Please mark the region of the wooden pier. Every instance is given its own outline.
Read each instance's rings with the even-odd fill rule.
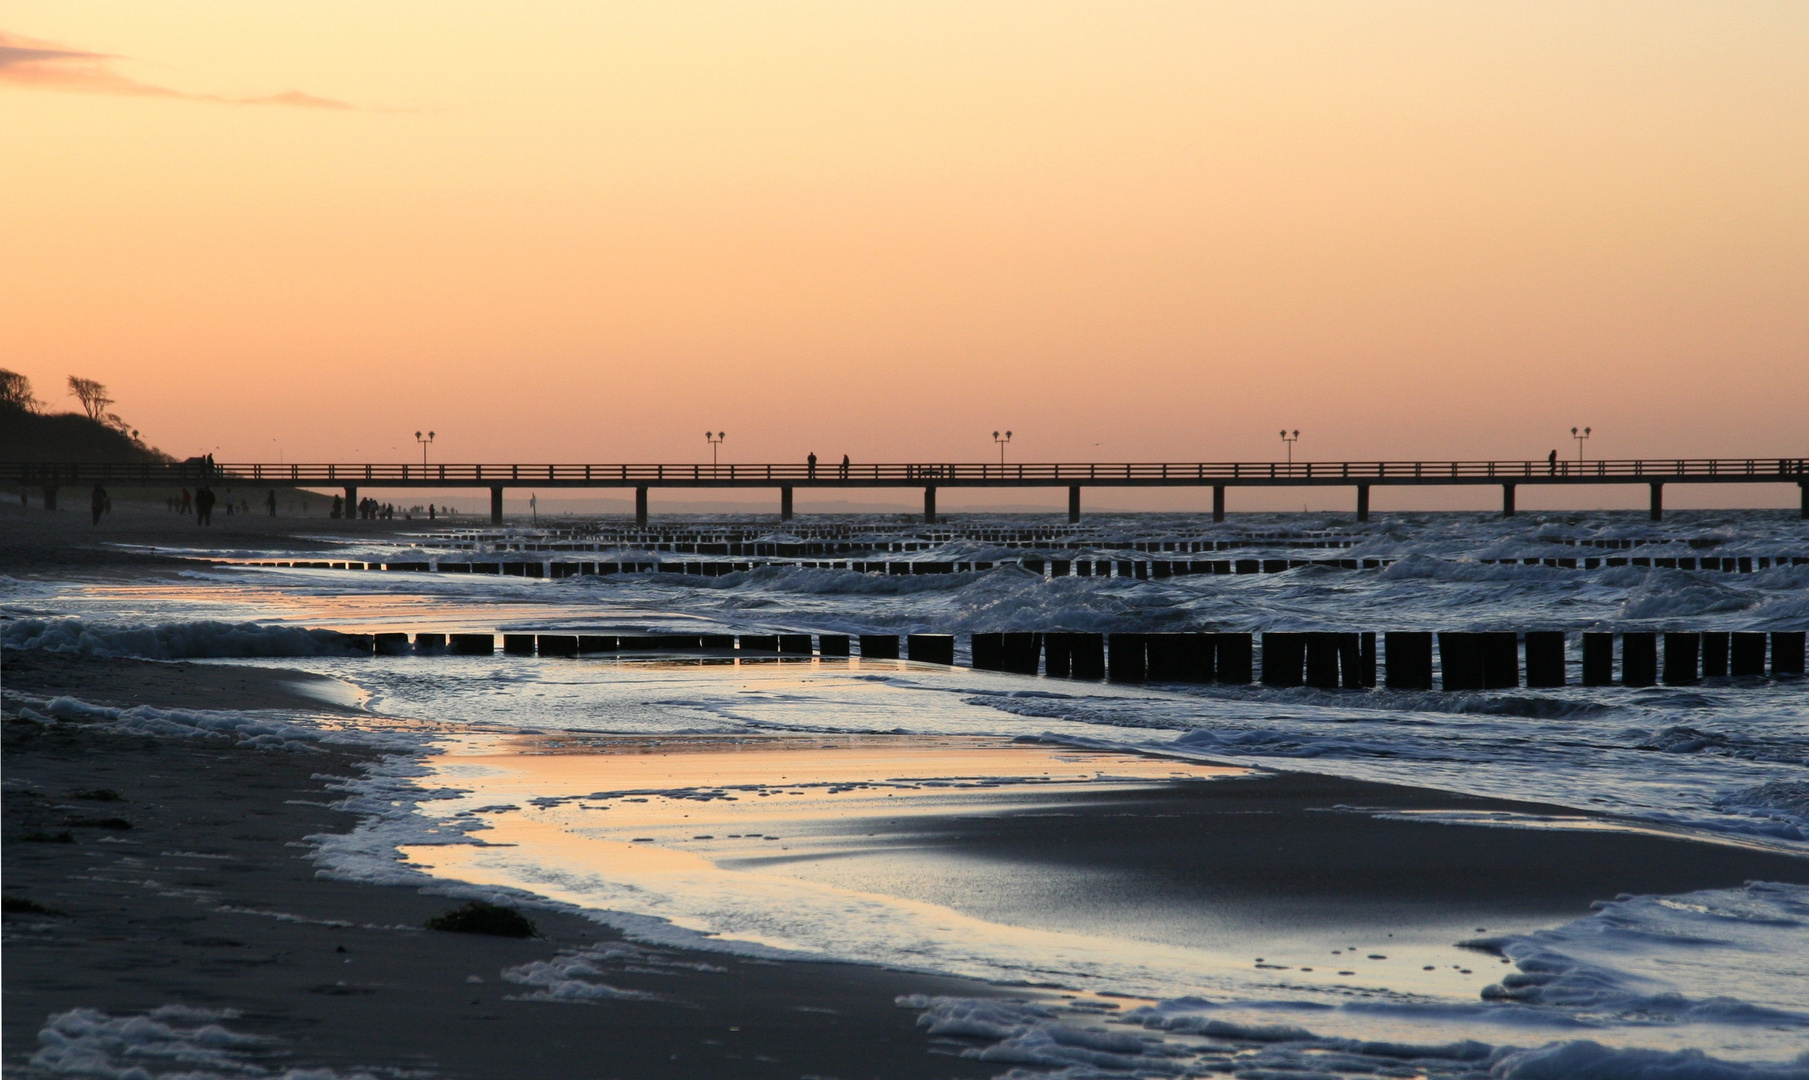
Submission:
[[[838,463],[700,464],[584,464],[208,463],[132,464],[0,463],[0,486],[38,488],[52,507],[59,487],[117,486],[170,487],[204,484],[233,487],[342,488],[347,506],[356,505],[358,488],[489,489],[492,521],[500,524],[505,489],[633,488],[637,523],[646,523],[650,489],[778,488],[781,517],[789,521],[796,488],[839,490],[907,487],[923,490],[925,521],[935,521],[937,488],[1068,488],[1068,520],[1080,520],[1082,488],[1212,487],[1214,520],[1224,520],[1228,487],[1353,487],[1357,521],[1368,521],[1371,488],[1492,485],[1501,488],[1503,517],[1515,514],[1516,491],[1521,486],[1647,485],[1651,520],[1662,519],[1663,489],[1668,484],[1794,484],[1801,490],[1801,515],[1809,520],[1809,457],[1546,461],[1179,462],[1161,463],[905,463],[842,465]]]

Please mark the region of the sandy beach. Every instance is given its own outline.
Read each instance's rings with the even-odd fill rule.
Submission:
[[[1000,995],[1008,991],[968,982],[837,964],[765,962],[636,946],[576,915],[532,911],[540,937],[517,940],[423,930],[425,920],[458,905],[435,891],[350,884],[316,878],[305,837],[349,829],[353,816],[333,810],[332,777],[354,775],[372,755],[341,751],[259,751],[222,738],[149,738],[93,731],[78,721],[47,726],[8,714],[5,737],[5,894],[52,910],[6,913],[5,1037],[7,1070],[26,1071],[48,1017],[82,1007],[125,1018],[174,1004],[237,1011],[228,1029],[273,1040],[246,1057],[267,1068],[416,1069],[438,1076],[985,1076],[998,1068],[962,1060],[918,1029],[916,1012],[895,1006],[898,994]],[[93,704],[180,706],[199,696],[235,708],[321,708],[286,687],[310,676],[278,670],[149,663],[37,662],[8,654],[5,674],[8,693],[48,696],[76,692]],[[642,994],[595,1006],[512,1000],[525,990],[498,977],[501,970],[611,944],[619,948],[602,968],[609,984]],[[81,797],[97,790],[119,793],[116,802]]]
[[[466,788],[469,800],[512,800],[473,846],[413,847],[399,854],[442,875],[427,886],[362,884],[323,875],[316,842],[359,826],[345,786],[384,762],[385,751],[308,737],[270,748],[236,737],[146,733],[112,715],[48,705],[66,697],[95,707],[236,710],[374,730],[399,720],[359,708],[340,680],[270,661],[219,663],[8,649],[0,659],[5,698],[5,1065],[24,1074],[117,1070],[137,1059],[176,1063],[202,1051],[208,1023],[237,1034],[208,1059],[215,1074],[323,1068],[346,1074],[494,1077],[989,1077],[1042,1059],[1009,1040],[1010,1024],[950,1021],[948,1001],[1011,1003],[1009,1009],[1055,1009],[1085,1042],[1128,1038],[1109,1017],[1154,1000],[1102,997],[1069,976],[992,980],[923,973],[874,947],[875,964],[806,961],[648,943],[578,913],[585,897],[553,880],[565,868],[636,880],[607,845],[648,840],[636,856],[676,852],[730,881],[754,878],[808,895],[880,897],[900,914],[994,932],[1104,943],[1129,957],[1193,949],[1270,980],[1278,992],[1471,1002],[1512,969],[1507,956],[1464,942],[1565,924],[1618,896],[1737,889],[1749,881],[1809,884],[1809,859],[1775,844],[1672,827],[1552,801],[1487,797],[1423,786],[1114,750],[1028,736],[777,734],[751,727],[731,736],[684,736],[694,759],[721,739],[743,770],[761,745],[801,746],[814,782],[766,778],[773,800],[745,799],[767,846],[721,838],[689,792],[750,779],[690,760],[683,782],[607,775],[636,754],[676,754],[684,739],[556,731],[470,736],[488,757],[425,756],[426,783]],[[62,522],[15,515],[0,538],[16,581],[173,583],[200,563],[92,543],[61,547]],[[552,898],[523,905],[538,934],[520,940],[426,930],[425,921],[500,883]],[[326,522],[251,519],[205,539],[219,545],[328,544]],[[1017,776],[1041,756],[1087,773],[1048,784],[993,784],[988,769]],[[925,795],[926,749],[955,755],[960,792]],[[1258,1062],[1269,1036],[1225,1034],[1224,1061]],[[732,693],[734,668],[685,676],[689,693]],[[192,544],[192,533],[156,520],[133,540]],[[543,885],[498,860],[535,850]],[[766,693],[816,694],[808,667]],[[606,661],[546,673],[611,682]],[[847,768],[810,747],[859,745]],[[485,692],[526,695],[538,684],[498,681]],[[906,791],[925,802],[907,814],[883,802]],[[555,833],[572,845],[533,847]]]

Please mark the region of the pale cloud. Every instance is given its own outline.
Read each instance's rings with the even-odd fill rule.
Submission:
[[[345,110],[355,107],[345,102],[293,90],[267,95],[231,96],[187,92],[138,81],[113,70],[109,64],[120,57],[70,48],[55,43],[36,40],[0,31],[0,85],[114,95],[164,98],[207,103],[243,105],[277,105],[307,108]]]

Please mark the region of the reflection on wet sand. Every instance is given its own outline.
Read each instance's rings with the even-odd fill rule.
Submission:
[[[712,936],[786,949],[1062,986],[1098,976],[1129,992],[1170,994],[1232,983],[1250,972],[1251,957],[1290,957],[1289,981],[1325,991],[1350,982],[1355,973],[1330,955],[1360,929],[1368,946],[1389,945],[1389,971],[1364,970],[1360,977],[1415,992],[1474,994],[1479,978],[1448,919],[1384,930],[1371,918],[1321,925],[1329,906],[1317,901],[1306,916],[1265,924],[1288,900],[1260,905],[1184,893],[1087,858],[1063,860],[1064,848],[1078,819],[1104,819],[1128,852],[1172,842],[1172,836],[1154,834],[1147,799],[1249,782],[1252,770],[1023,739],[880,735],[738,735],[624,737],[559,734],[471,740],[435,758],[433,782],[467,790],[456,809],[488,824],[475,838],[486,844],[405,848],[411,863],[454,880],[518,887],[590,908],[637,911]],[[1046,840],[1045,858],[985,852],[984,844],[1001,829],[1031,829]]]

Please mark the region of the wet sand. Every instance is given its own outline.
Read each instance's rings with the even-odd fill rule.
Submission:
[[[254,750],[220,738],[149,738],[108,733],[67,720],[50,727],[16,717],[16,696],[5,723],[5,895],[50,908],[55,914],[6,913],[4,1058],[8,1071],[26,1066],[48,1016],[81,1007],[125,1017],[173,1004],[240,1010],[229,1029],[274,1039],[264,1066],[422,1069],[433,1075],[483,1077],[610,1076],[991,1076],[1001,1068],[950,1056],[960,1045],[929,1038],[894,1000],[900,994],[998,995],[1007,991],[981,984],[842,964],[776,963],[621,944],[616,934],[576,915],[531,911],[542,936],[520,940],[426,931],[422,922],[457,903],[433,891],[317,879],[304,837],[350,829],[354,816],[332,809],[331,777],[353,776],[372,755],[330,749],[315,753]],[[90,666],[94,699],[131,703],[151,669],[169,669],[162,690],[141,694],[145,703],[183,704],[183,687],[245,706],[321,708],[287,686],[300,673],[193,665],[129,664],[35,664],[31,675],[9,654],[7,689],[39,696],[80,688],[79,666]],[[530,989],[498,979],[502,969],[614,942],[614,955],[592,963],[610,985],[650,996],[591,1005],[512,1000]],[[98,788],[120,793],[117,802],[79,797]]]
[[[44,511],[37,491],[33,490],[30,507],[22,508],[16,498],[0,499],[0,572],[18,577],[111,575],[122,573],[171,572],[194,568],[186,559],[122,549],[115,544],[179,548],[267,544],[272,538],[283,538],[286,547],[301,550],[330,547],[310,537],[387,538],[481,523],[477,517],[443,518],[437,521],[334,519],[327,517],[270,517],[255,506],[255,513],[227,515],[216,509],[211,526],[197,526],[194,516],[171,513],[160,504],[132,502],[116,494],[114,511],[92,525],[86,489],[62,489],[59,510]],[[332,496],[324,496],[319,505],[324,508]]]
[[[1621,893],[1679,893],[1764,880],[1809,884],[1809,859],[1748,843],[1547,805],[1309,774],[1271,772],[1025,739],[950,736],[840,735],[621,737],[570,734],[486,739],[430,759],[432,783],[464,787],[493,847],[409,847],[410,858],[462,881],[543,889],[579,905],[607,904],[617,888],[694,928],[791,948],[834,948],[850,920],[889,920],[898,951],[972,974],[1007,970],[1057,952],[1083,965],[1109,963],[1140,993],[1192,994],[1232,966],[1287,964],[1306,983],[1470,998],[1498,976],[1459,942],[1569,922]],[[1062,985],[1060,966],[1031,977]],[[1388,963],[1367,962],[1381,948]]]

